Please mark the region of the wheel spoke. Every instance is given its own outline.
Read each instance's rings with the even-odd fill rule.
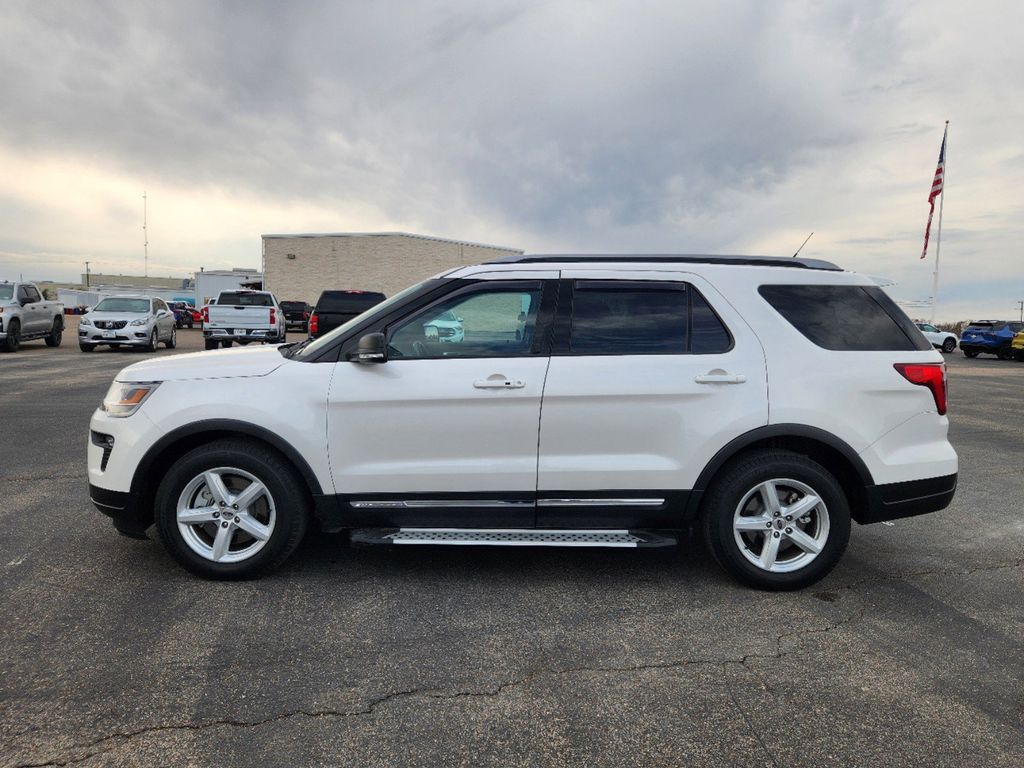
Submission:
[[[218,511],[219,507],[215,506],[207,506],[209,507],[191,508],[177,511],[177,521],[182,524],[192,525],[209,522],[215,519],[213,516],[214,512]]]
[[[258,481],[253,481],[249,486],[236,497],[232,503],[237,505],[240,510],[244,510],[248,508],[266,492],[266,487]]]
[[[238,515],[238,520],[236,524],[239,528],[260,541],[266,541],[270,536],[270,532],[268,527],[247,513],[243,512]]]
[[[822,550],[822,544],[802,530],[794,526],[791,529],[791,533],[787,534],[788,538],[802,550],[805,552],[816,555]]]
[[[215,472],[209,471],[204,474],[204,479],[207,487],[216,502],[222,502],[228,505],[230,498],[230,494],[225,485],[221,476]]]
[[[234,528],[223,524],[217,531],[212,550],[212,560],[219,561],[229,553],[230,547],[234,532]]]
[[[791,516],[796,520],[804,516],[813,510],[822,501],[818,496],[811,494],[807,494],[801,499],[785,509],[784,514]]]
[[[766,532],[765,539],[759,558],[760,566],[766,570],[770,570],[775,564],[781,539],[769,532]]]
[[[764,511],[770,516],[776,512],[780,512],[781,508],[775,483],[771,481],[766,481],[759,486],[758,490],[764,507]]]
[[[738,531],[765,531],[772,518],[768,515],[763,514],[754,516],[741,516],[735,519],[734,524],[734,529]]]

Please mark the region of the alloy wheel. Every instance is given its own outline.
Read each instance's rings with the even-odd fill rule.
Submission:
[[[251,558],[264,548],[273,533],[277,517],[275,504],[267,486],[252,473],[233,467],[219,467],[204,471],[186,484],[177,501],[176,516],[178,529],[186,545],[195,553],[207,560],[219,563],[237,563]]]
[[[823,551],[828,539],[830,522],[827,508],[821,496],[809,486],[797,480],[780,478],[761,482],[746,493],[734,511],[733,520],[734,539],[744,557],[759,569],[775,573],[786,573],[799,570],[810,564]]]

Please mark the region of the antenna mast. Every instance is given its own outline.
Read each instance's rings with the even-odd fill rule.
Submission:
[[[812,231],[801,245],[793,255],[793,258],[796,258],[800,252],[810,239],[813,236],[814,232]]]
[[[147,196],[145,190],[143,194],[144,210],[144,219],[142,228],[144,233],[144,276],[148,278],[148,242],[147,219]]]

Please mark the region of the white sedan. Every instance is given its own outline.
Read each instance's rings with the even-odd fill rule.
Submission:
[[[926,323],[916,323],[916,325],[922,332],[925,337],[935,347],[946,353],[950,353],[954,351],[958,345],[959,341],[956,335],[950,332],[942,331],[930,324]]]

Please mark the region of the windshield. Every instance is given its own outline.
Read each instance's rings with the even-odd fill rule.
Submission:
[[[12,299],[13,295],[14,286],[11,284],[0,284],[0,301],[6,301]]]
[[[388,312],[391,308],[399,304],[412,295],[440,282],[435,279],[429,279],[408,288],[377,304],[369,311],[355,317],[326,334],[311,342],[305,342],[300,346],[293,349],[293,354],[296,359],[301,359],[314,356],[331,344],[333,340],[345,335],[349,330],[359,323],[363,322],[368,316],[374,316]]]
[[[116,298],[107,298],[98,303],[93,311],[102,312],[149,313],[150,303],[148,299]]]

